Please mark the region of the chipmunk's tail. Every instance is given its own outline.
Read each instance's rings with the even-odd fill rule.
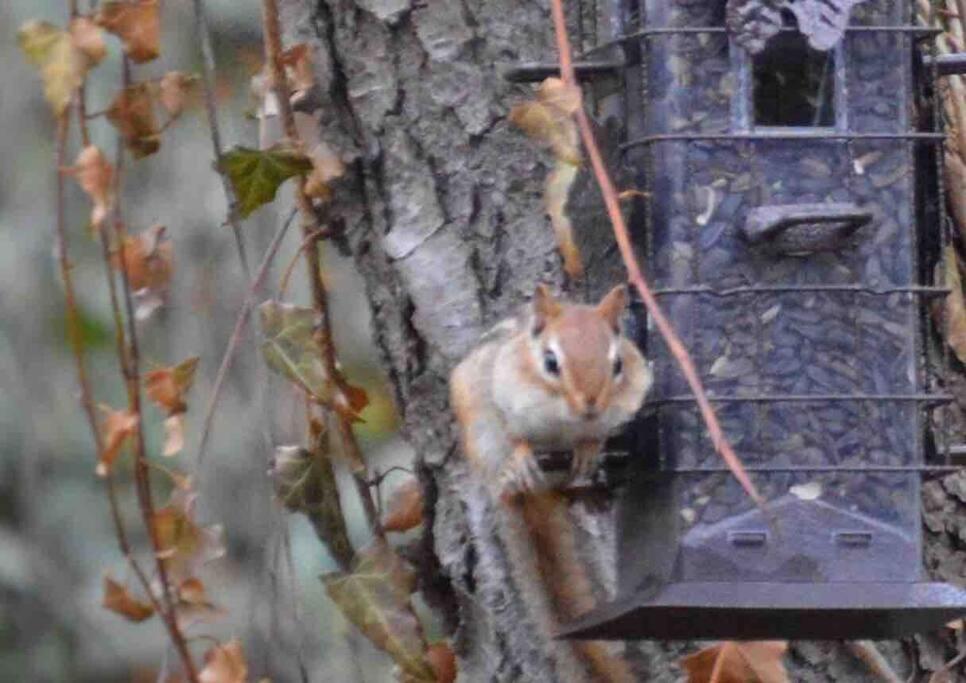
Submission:
[[[529,606],[536,610],[549,631],[556,631],[559,625],[574,619],[595,607],[594,586],[586,567],[579,554],[574,526],[569,517],[568,497],[558,492],[548,492],[521,496],[509,505],[508,515],[522,522],[518,534],[526,536],[513,544],[528,548],[527,557],[511,557],[520,573],[532,571],[529,576],[518,576]],[[631,682],[636,680],[627,661],[613,652],[606,642],[573,640],[556,642],[558,672],[563,680],[585,680],[615,683]]]

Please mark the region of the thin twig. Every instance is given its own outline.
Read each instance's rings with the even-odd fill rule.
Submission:
[[[316,244],[316,241],[325,235],[325,231],[321,229],[311,233],[303,238],[302,242],[288,263],[279,282],[277,298],[282,300],[285,296],[291,276],[299,260],[306,249]]]
[[[953,669],[966,659],[966,651],[961,651],[952,659],[947,662],[930,677],[930,681],[934,680],[938,681],[943,680],[942,674],[947,674],[953,671]]]
[[[764,507],[765,501],[756,488],[726,438],[722,430],[689,354],[661,309],[638,264],[621,211],[616,191],[596,142],[590,121],[582,105],[575,114],[584,147],[587,151],[613,227],[614,235],[631,282],[639,293],[646,307],[692,390],[715,448],[744,489],[760,508]],[[562,0],[552,0],[551,4],[562,78],[569,86],[578,87],[571,59],[571,51],[566,25]]]
[[[328,377],[335,379],[338,373],[332,337],[327,295],[320,271],[318,244],[321,236],[318,216],[305,190],[306,177],[298,176],[294,197],[302,218],[303,238],[310,242],[305,251],[305,260],[312,293],[314,308],[321,320],[319,331],[316,337],[322,353],[322,358]],[[299,138],[287,88],[287,79],[281,59],[282,45],[277,0],[262,0],[262,10],[266,61],[269,66],[271,81],[286,136],[293,142],[298,142]],[[365,484],[366,472],[353,472],[352,475],[372,532],[380,536],[381,531],[370,489]],[[348,418],[336,411],[339,430],[345,448],[358,455],[360,451]]]
[[[213,152],[218,168],[220,168],[223,154],[215,95],[215,61],[211,35],[204,6],[204,0],[192,0],[202,56],[202,80],[205,105]],[[237,200],[231,185],[224,173],[219,173],[227,204],[227,220],[231,227],[235,240],[236,248],[246,281],[251,282],[251,272],[237,211]]]
[[[58,259],[61,277],[64,284],[67,332],[74,357],[77,378],[81,394],[81,403],[88,419],[96,447],[99,456],[103,449],[102,437],[99,428],[85,359],[78,311],[69,258],[69,244],[66,226],[66,207],[65,203],[66,181],[63,169],[66,167],[67,139],[70,120],[69,111],[65,111],[58,119],[55,161],[56,177],[56,228]]]
[[[237,197],[227,175],[222,170],[223,149],[216,100],[216,65],[211,33],[205,8],[205,0],[193,0],[193,4],[202,59],[202,81],[205,105],[212,149],[222,186],[227,206],[226,222],[230,225],[233,234],[237,252],[246,284],[253,281],[237,206]],[[258,332],[253,328],[249,337],[255,376],[255,405],[265,405],[268,384],[267,370],[258,357]],[[272,435],[266,419],[259,420],[265,449],[270,451],[272,444]],[[204,449],[208,439],[203,439],[196,459],[199,464],[203,461]]]
[[[135,488],[142,519],[148,533],[162,592],[164,609],[159,614],[166,626],[171,640],[181,659],[188,679],[193,683],[198,681],[197,671],[175,613],[176,605],[172,592],[165,561],[161,556],[161,550],[155,518],[155,511],[142,424],[140,421],[135,436]],[[127,258],[123,252],[127,235],[121,213],[121,182],[123,162],[123,141],[119,135],[117,139],[118,152],[115,168],[115,192],[114,227],[116,239],[121,251],[119,261],[124,304],[128,327],[127,332],[128,353],[127,357],[125,381],[128,397],[128,410],[141,419],[141,387],[139,363],[139,346]],[[126,55],[122,62],[122,85],[125,89],[131,85],[130,63]]]
[[[849,650],[868,667],[870,671],[886,683],[903,683],[903,681],[896,673],[890,664],[876,647],[872,641],[864,640],[846,642],[846,645]]]
[[[109,504],[112,520],[119,549],[121,553],[134,573],[143,591],[152,605],[156,613],[163,619],[164,610],[162,605],[153,590],[149,579],[133,554],[121,514],[113,470],[109,469],[106,476]]]
[[[223,384],[229,370],[237,347],[251,314],[255,299],[280,245],[296,214],[294,209],[277,231],[264,255],[254,279],[250,282],[248,291],[236,319],[235,325],[226,350],[222,357],[211,394],[206,407],[196,466],[200,467],[208,444],[216,408]]]

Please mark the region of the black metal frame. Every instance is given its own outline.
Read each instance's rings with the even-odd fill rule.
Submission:
[[[966,593],[944,584],[913,581],[900,583],[863,582],[844,588],[841,584],[751,583],[662,583],[660,567],[651,574],[621,566],[620,597],[565,628],[559,635],[574,638],[885,638],[931,628],[966,613]],[[916,385],[924,390],[908,393],[790,394],[748,394],[708,397],[714,404],[742,403],[909,402],[917,406],[916,463],[897,465],[745,465],[750,473],[918,473],[920,477],[944,475],[962,469],[957,463],[966,464],[966,446],[953,446],[945,410],[954,397],[940,390],[950,370],[949,348],[944,344],[938,365],[925,348],[930,323],[925,301],[948,294],[944,269],[936,278],[939,282],[923,281],[920,268],[919,284],[891,287],[850,284],[755,285],[723,288],[704,286],[657,288],[656,297],[688,295],[719,297],[782,293],[839,292],[871,297],[902,295],[917,299],[921,328],[913,343],[918,362]],[[810,129],[752,129],[726,133],[676,132],[640,134],[645,124],[624,127],[633,136],[618,146],[622,162],[633,152],[636,164],[645,163],[657,143],[696,143],[739,144],[751,141],[802,140],[812,143],[893,140],[904,144],[906,158],[916,160],[915,149],[931,149],[939,254],[949,245],[951,227],[945,203],[941,147],[945,137],[937,86],[942,75],[966,72],[966,54],[938,57],[934,39],[943,32],[938,27],[907,25],[847,26],[847,33],[899,33],[913,37],[913,45],[932,38],[921,56],[921,68],[933,113],[931,130],[908,129],[897,133],[856,133],[841,125]],[[672,510],[676,475],[729,474],[725,466],[683,466],[652,452],[654,468],[622,476],[628,462],[641,454],[618,450],[607,453],[607,478],[647,492],[646,496],[624,496],[624,517],[640,528],[641,545],[631,555],[646,558],[670,572],[672,561],[676,508]],[[647,69],[634,87],[626,83],[626,69],[644,64],[653,39],[677,35],[728,34],[725,26],[640,27],[642,17],[624,15],[624,25],[635,28],[583,51],[573,62],[579,79],[619,79],[625,82],[625,107],[640,106],[648,97]],[[556,62],[519,64],[503,72],[510,81],[535,81],[558,73]],[[636,216],[646,236],[651,234],[652,214],[650,175],[646,175]],[[643,413],[659,411],[662,405],[695,402],[693,395],[676,395],[649,399]],[[637,318],[645,315],[639,302],[632,302]],[[914,238],[913,249],[921,248]]]

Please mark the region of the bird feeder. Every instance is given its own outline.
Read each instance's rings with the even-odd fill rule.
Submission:
[[[622,438],[628,472],[618,499],[618,596],[564,629],[566,637],[635,639],[886,638],[934,628],[966,613],[966,591],[924,576],[920,488],[924,478],[951,471],[951,436],[943,418],[945,360],[926,309],[947,291],[934,268],[947,241],[937,80],[958,67],[933,55],[936,31],[917,24],[908,0],[799,0],[784,10],[761,0],[630,0],[594,10],[614,35],[576,58],[577,74],[587,82],[604,77],[618,82],[625,124],[621,159],[645,194],[632,216],[632,226],[648,277],[667,316],[689,350],[731,444],[768,502],[764,516],[728,471],[711,443],[689,387],[657,331],[648,326],[643,306],[633,310],[641,344],[654,366],[656,380],[641,417]],[[526,79],[542,76],[541,65],[521,65],[510,76]]]

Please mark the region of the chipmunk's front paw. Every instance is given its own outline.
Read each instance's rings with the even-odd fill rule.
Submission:
[[[588,441],[579,443],[574,447],[571,465],[571,472],[570,476],[571,480],[588,479],[593,475],[597,467],[602,447],[601,441]]]
[[[538,489],[545,484],[544,474],[529,444],[521,443],[516,446],[501,472],[497,485],[502,498],[511,497],[517,494],[528,494]]]

